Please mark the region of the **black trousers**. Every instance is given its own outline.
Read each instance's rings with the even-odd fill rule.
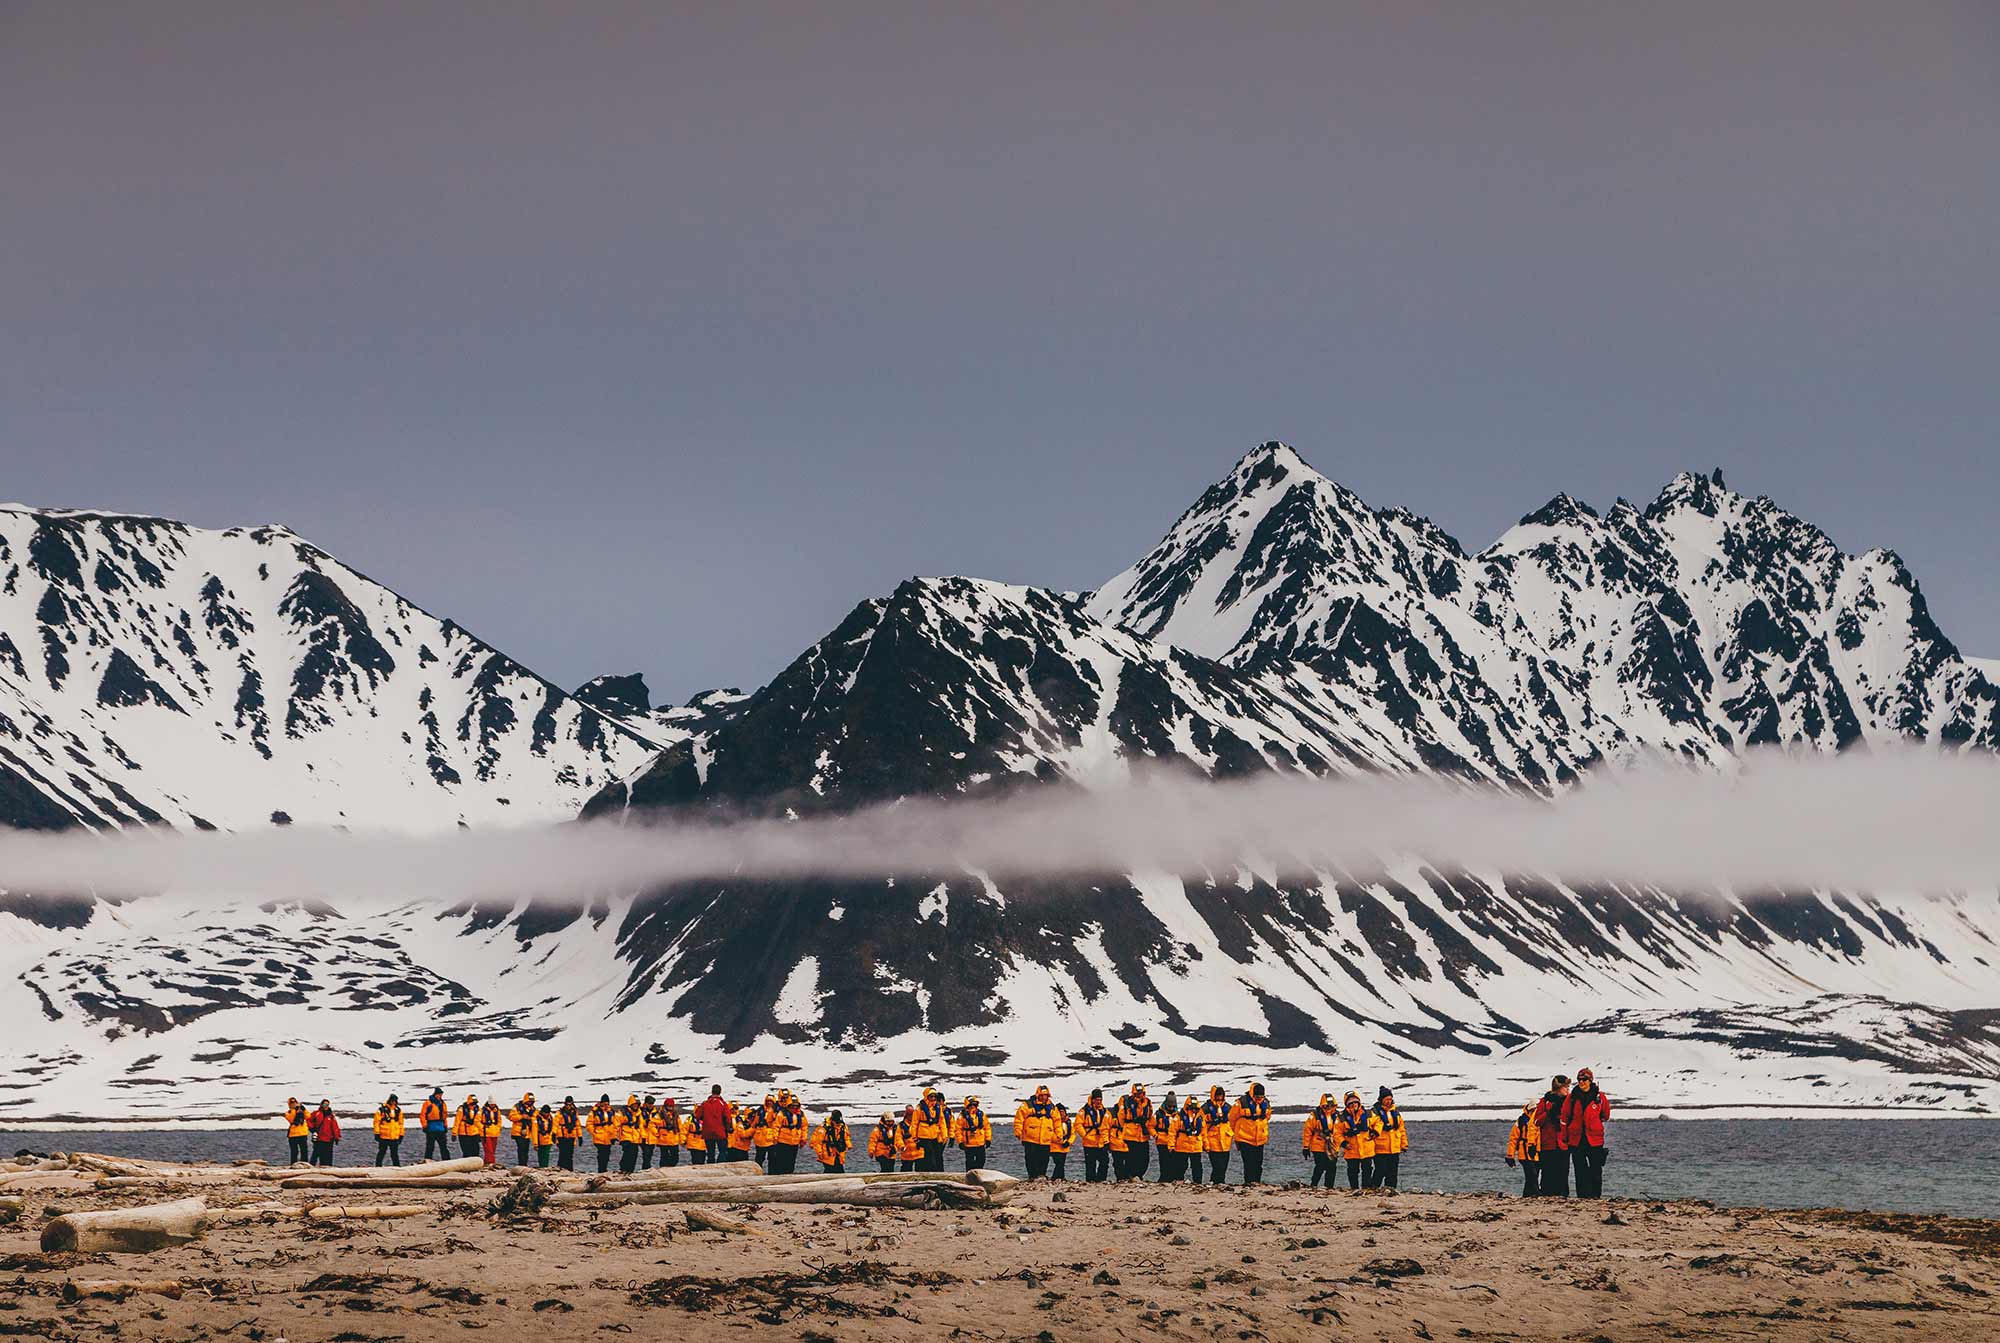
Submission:
[[[986,1165],[988,1148],[982,1145],[961,1148],[965,1162],[965,1169],[970,1170],[984,1168]]]
[[[1183,1178],[1185,1162],[1185,1157],[1176,1153],[1168,1146],[1163,1145],[1158,1148],[1159,1161],[1157,1179],[1161,1183],[1178,1182]]]
[[[560,1138],[556,1140],[557,1162],[557,1168],[564,1170],[574,1170],[576,1140],[572,1138]]]
[[[1050,1178],[1059,1181],[1066,1179],[1066,1166],[1067,1152],[1057,1152],[1051,1149],[1050,1158]]]
[[[608,1144],[594,1144],[598,1174],[607,1173],[610,1167],[612,1151],[612,1145]]]
[[[791,1174],[795,1172],[798,1149],[795,1145],[780,1143],[772,1146],[767,1157],[767,1172],[776,1175]]]
[[[447,1135],[444,1131],[425,1129],[426,1144],[423,1159],[427,1161],[434,1156],[444,1159],[449,1159],[451,1155]]]
[[[1399,1179],[1400,1153],[1378,1154],[1374,1159],[1374,1181],[1375,1187],[1397,1188]]]
[[[1538,1170],[1538,1158],[1522,1159],[1519,1163],[1523,1178],[1522,1197],[1536,1197],[1539,1191]]]
[[[1084,1178],[1086,1182],[1104,1182],[1107,1177],[1110,1153],[1107,1148],[1100,1147],[1090,1148],[1083,1148],[1084,1156]]]
[[[539,1168],[548,1168],[551,1163],[551,1158],[553,1150],[552,1146],[546,1145],[538,1145],[535,1150],[537,1164]]]
[[[1569,1197],[1570,1158],[1568,1151],[1544,1149],[1538,1164],[1538,1195],[1548,1197]]]
[[[1352,1190],[1373,1186],[1372,1158],[1348,1158],[1346,1164],[1348,1187]]]
[[[921,1165],[921,1157],[913,1159],[905,1159],[901,1161],[901,1172],[907,1173],[917,1171]]]
[[[679,1146],[661,1146],[657,1149],[658,1165],[662,1168],[678,1167],[679,1162],[680,1150]],[[700,1153],[691,1153],[691,1157]]]
[[[1179,1170],[1179,1177],[1197,1184],[1204,1183],[1203,1175],[1204,1165],[1202,1153],[1177,1153],[1175,1157]]]
[[[769,1155],[772,1149],[766,1145],[756,1145],[753,1152],[753,1160],[768,1171],[771,1169],[769,1165]]]
[[[1336,1167],[1334,1158],[1323,1151],[1315,1151],[1311,1153],[1313,1160],[1313,1167],[1309,1183],[1311,1187],[1320,1187],[1323,1181],[1325,1187],[1331,1189],[1334,1185]]]
[[[922,1169],[928,1171],[944,1171],[944,1151],[945,1145],[942,1140],[921,1140],[921,1145],[924,1153]]]
[[[1598,1199],[1602,1194],[1602,1171],[1608,1157],[1607,1148],[1586,1146],[1573,1149],[1571,1155],[1576,1173],[1575,1186],[1577,1197]]]
[[[459,1139],[462,1157],[482,1157],[483,1135],[475,1134],[460,1134]]]
[[[1128,1163],[1128,1179],[1143,1179],[1148,1171],[1150,1163],[1150,1146],[1142,1140],[1131,1144],[1127,1153]]]
[[[312,1165],[328,1167],[333,1165],[334,1143],[315,1139],[313,1143]]]
[[[621,1142],[619,1166],[621,1173],[629,1174],[636,1171],[639,1157],[644,1145],[628,1140]]]
[[[311,1162],[311,1138],[303,1136],[298,1137],[288,1137],[288,1164],[307,1163]]]
[[[1264,1145],[1256,1144],[1238,1143],[1238,1150],[1242,1153],[1243,1175],[1243,1183],[1248,1185],[1261,1183],[1265,1151]]]
[[[1032,1143],[1024,1141],[1021,1144],[1028,1179],[1041,1179],[1047,1176],[1050,1154],[1048,1145],[1043,1143]]]
[[[1231,1154],[1227,1151],[1212,1151],[1207,1154],[1210,1184],[1225,1184]]]
[[[652,1145],[642,1141],[639,1145],[639,1152],[640,1168],[648,1170],[652,1169],[653,1154]]]
[[[374,1164],[379,1167],[385,1163],[385,1157],[390,1166],[400,1166],[400,1140],[391,1140],[378,1138]]]
[[[893,1173],[896,1169],[896,1161],[894,1157],[876,1157],[876,1163],[880,1173]]]
[[[531,1165],[531,1155],[533,1148],[533,1143],[531,1138],[524,1136],[516,1136],[514,1140],[517,1156],[516,1166],[525,1167]]]

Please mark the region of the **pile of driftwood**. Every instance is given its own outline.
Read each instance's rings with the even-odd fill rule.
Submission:
[[[417,1216],[434,1209],[428,1204],[313,1202],[301,1204],[267,1201],[212,1209],[203,1196],[192,1196],[144,1206],[66,1213],[53,1218],[42,1228],[41,1246],[46,1251],[143,1253],[198,1238],[207,1227],[230,1222],[284,1219],[327,1220],[374,1220]],[[267,1183],[279,1190],[347,1190],[398,1188],[410,1193],[464,1188],[484,1165],[476,1158],[404,1168],[389,1180],[376,1168],[267,1167],[263,1165],[188,1165],[78,1153],[47,1159],[42,1166],[74,1176],[69,1189],[91,1193],[166,1186],[177,1192],[189,1186],[232,1187],[238,1190]]]
[[[243,1192],[250,1189],[317,1194],[321,1192],[399,1191],[409,1195],[455,1191],[525,1179],[537,1185],[538,1206],[616,1206],[666,1204],[835,1204],[916,1209],[996,1206],[1010,1201],[1024,1182],[996,1171],[769,1175],[748,1162],[664,1168],[639,1176],[579,1176],[536,1169],[497,1170],[474,1157],[402,1167],[270,1167],[261,1163],[189,1165],[77,1153],[9,1166],[28,1168],[0,1172],[0,1181],[24,1178],[52,1191],[98,1193],[152,1187],[179,1194],[191,1186]],[[192,1195],[150,1205],[59,1214],[44,1225],[40,1242],[45,1251],[142,1253],[196,1239],[211,1225],[269,1219],[362,1220],[410,1217],[437,1210],[437,1203],[282,1202],[269,1200],[212,1208],[204,1196]]]

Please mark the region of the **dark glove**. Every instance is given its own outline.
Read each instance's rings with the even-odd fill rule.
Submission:
[[[1516,1166],[1516,1160],[1511,1157],[1507,1157],[1505,1160],[1508,1167],[1512,1168]]]

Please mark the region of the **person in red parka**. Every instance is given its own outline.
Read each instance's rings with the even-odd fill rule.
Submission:
[[[1571,1086],[1567,1076],[1558,1075],[1552,1079],[1550,1089],[1535,1107],[1534,1121],[1538,1130],[1540,1149],[1537,1174],[1539,1195],[1569,1197],[1569,1153],[1563,1130],[1563,1109]]]
[[[1602,1173],[1608,1154],[1605,1126],[1611,1110],[1609,1099],[1595,1082],[1593,1069],[1583,1068],[1578,1072],[1576,1085],[1565,1100],[1562,1110],[1562,1132],[1575,1172],[1575,1193],[1580,1198],[1601,1198]]]
[[[340,1127],[328,1100],[323,1098],[318,1107],[307,1120],[313,1140],[313,1165],[330,1168],[333,1164],[334,1149],[341,1136]]]
[[[697,1124],[704,1141],[705,1151],[700,1159],[715,1162],[727,1159],[733,1119],[732,1106],[723,1098],[720,1085],[714,1085],[709,1096],[697,1109]]]

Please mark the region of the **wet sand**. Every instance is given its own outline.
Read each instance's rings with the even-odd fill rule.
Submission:
[[[1327,1194],[1308,1190],[1086,1185],[1032,1186],[1004,1209],[917,1211],[831,1207],[721,1208],[765,1233],[749,1237],[688,1230],[681,1206],[561,1209],[508,1221],[487,1210],[493,1190],[355,1195],[347,1201],[434,1203],[435,1214],[374,1223],[241,1223],[211,1228],[201,1241],[139,1256],[41,1255],[36,1236],[48,1204],[81,1211],[174,1197],[128,1190],[30,1198],[26,1216],[0,1231],[0,1334],[73,1339],[229,1338],[247,1343],[461,1339],[482,1329],[511,1337],[714,1337],[717,1330],[800,1340],[1295,1339],[1969,1339],[2000,1336],[2000,1222],[1876,1214],[1718,1209],[1697,1203],[1543,1203],[1485,1195]],[[63,1301],[67,1279],[178,1278],[184,1295]],[[216,1190],[212,1205],[269,1197],[268,1191]]]

